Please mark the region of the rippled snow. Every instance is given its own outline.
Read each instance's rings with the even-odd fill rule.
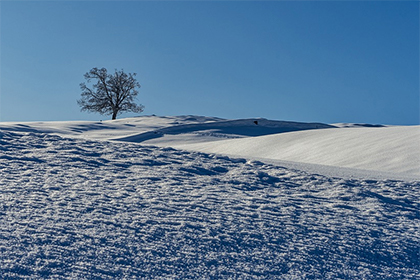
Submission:
[[[48,134],[0,132],[0,269],[2,279],[353,279],[420,279],[420,237],[419,220],[420,182],[360,180],[350,180],[328,177],[242,159],[133,144],[65,138]]]

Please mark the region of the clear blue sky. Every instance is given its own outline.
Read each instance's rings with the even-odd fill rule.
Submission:
[[[80,96],[79,84],[84,81],[83,74],[94,67],[105,67],[110,70],[123,69],[127,72],[136,72],[141,86],[139,100],[145,107],[144,115],[174,115],[191,114],[235,118],[262,117],[272,119],[330,123],[345,122],[396,124],[419,124],[419,2],[412,1],[156,1],[1,1],[1,74],[0,121],[96,120],[111,118],[99,114],[80,112],[76,101]],[[136,116],[132,112],[119,117]]]

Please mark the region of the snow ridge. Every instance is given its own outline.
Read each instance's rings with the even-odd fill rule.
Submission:
[[[303,130],[332,128],[335,126],[319,123],[304,123],[285,121],[275,121],[260,118],[256,119],[223,120],[203,123],[183,124],[174,125],[142,133],[114,139],[115,140],[141,143],[153,139],[162,137],[166,134],[175,135],[193,133],[198,133],[201,131],[209,131],[216,132],[211,135],[214,136],[224,138],[227,136],[230,138],[234,138],[258,136]]]
[[[134,144],[66,138],[39,133],[0,132],[0,269],[3,279],[420,279],[420,273],[420,202],[420,181],[374,180],[349,180],[310,174],[300,171],[243,159]]]

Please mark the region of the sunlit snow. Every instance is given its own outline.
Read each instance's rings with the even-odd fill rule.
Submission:
[[[367,125],[329,125],[271,121],[263,119],[235,120],[193,116],[167,117],[147,116],[114,121],[90,122],[0,123],[0,279],[420,279],[420,178],[418,170],[419,127],[371,127]],[[362,152],[369,157],[360,161]]]

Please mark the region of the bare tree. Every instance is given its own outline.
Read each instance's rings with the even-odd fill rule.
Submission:
[[[106,68],[93,68],[83,76],[89,84],[92,79],[97,81],[90,89],[85,83],[81,83],[80,85],[82,92],[81,94],[82,98],[77,101],[82,111],[97,112],[103,115],[112,114],[112,118],[114,121],[119,113],[129,111],[139,113],[143,111],[144,107],[145,106],[136,104],[134,101],[138,94],[138,88],[140,88],[140,84],[135,80],[136,73],[125,73],[123,70],[119,71],[115,70],[115,74],[108,74]]]

